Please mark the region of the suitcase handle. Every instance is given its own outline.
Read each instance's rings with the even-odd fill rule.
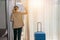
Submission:
[[[42,23],[41,22],[37,22],[37,32],[39,32],[38,29],[39,23],[40,25],[40,32],[42,32]]]

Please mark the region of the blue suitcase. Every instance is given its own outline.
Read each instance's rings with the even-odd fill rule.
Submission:
[[[36,40],[46,40],[46,36],[45,32],[42,32],[42,25],[39,21],[37,24],[37,33],[36,31],[34,35],[35,39]],[[41,25],[40,30],[41,31],[38,31],[38,24],[41,24],[40,27]]]

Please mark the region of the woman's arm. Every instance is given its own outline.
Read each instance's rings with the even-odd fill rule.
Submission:
[[[28,12],[26,8],[25,8],[23,12],[20,13],[23,15],[28,14]]]

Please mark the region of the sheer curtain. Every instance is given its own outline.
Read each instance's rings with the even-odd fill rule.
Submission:
[[[30,40],[34,40],[34,34],[37,30],[37,22],[41,22],[42,24],[43,30],[46,34],[46,40],[58,40],[57,36],[58,38],[57,32],[58,34],[57,30],[58,22],[57,17],[58,19],[57,12],[57,5],[58,7],[57,1],[59,0],[36,0],[38,1],[34,0],[29,0],[28,4],[29,2],[28,8],[30,9],[28,10],[29,14],[29,21],[30,35]]]

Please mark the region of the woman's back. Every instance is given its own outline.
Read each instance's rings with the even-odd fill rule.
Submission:
[[[16,28],[23,27],[24,26],[22,17],[22,13],[20,12],[15,12],[17,13],[13,13],[13,27]]]

